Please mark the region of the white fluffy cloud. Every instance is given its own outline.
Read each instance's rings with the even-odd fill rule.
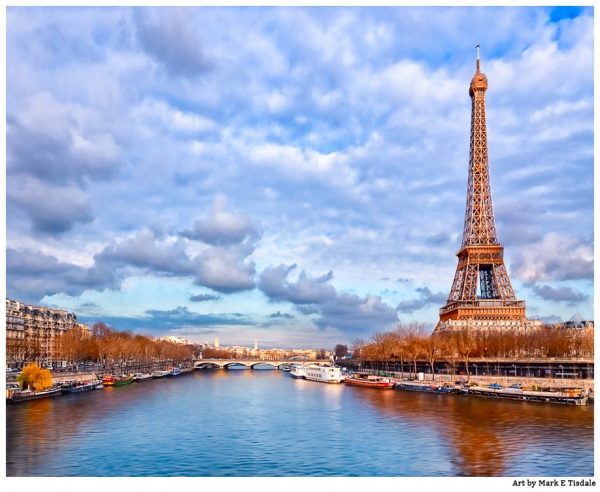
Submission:
[[[233,212],[227,210],[228,204],[227,196],[219,195],[215,197],[212,205],[211,212],[208,216],[196,220],[192,229],[184,231],[183,235],[188,238],[204,242],[213,245],[222,245],[237,244],[242,242],[247,239],[256,237],[257,233],[249,218],[244,214]]]
[[[511,266],[511,271],[518,277],[528,282],[555,280],[566,280],[593,279],[594,256],[592,243],[577,237],[571,237],[549,232],[539,241],[519,250]]]

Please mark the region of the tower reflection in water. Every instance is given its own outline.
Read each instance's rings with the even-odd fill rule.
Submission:
[[[515,464],[530,462],[535,466],[535,460],[544,459],[544,455],[568,454],[568,448],[575,449],[581,446],[581,435],[593,435],[593,413],[589,407],[575,407],[525,402],[491,400],[457,395],[443,395],[397,391],[392,392],[374,391],[363,391],[362,396],[366,402],[385,414],[385,418],[394,419],[414,427],[415,432],[434,432],[446,440],[450,450],[452,468],[458,470],[457,476],[507,476]]]

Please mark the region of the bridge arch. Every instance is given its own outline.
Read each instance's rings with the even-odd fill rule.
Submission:
[[[218,369],[222,368],[222,365],[217,362],[213,362],[206,361],[202,362],[198,362],[193,366],[197,369],[203,368],[214,369]]]
[[[228,361],[220,366],[224,368],[225,369],[229,369],[231,365],[232,366],[234,365],[243,366],[247,368],[251,368],[251,366],[245,361]]]
[[[249,360],[241,359],[202,359],[194,361],[194,367],[197,368],[208,366],[223,368],[228,368],[229,365],[237,364],[252,368],[257,365],[268,365],[273,367],[276,369],[281,369],[284,365],[288,365],[293,361],[283,360],[259,360],[253,359]]]
[[[279,363],[271,361],[255,361],[257,362],[251,364],[249,368],[253,369],[258,365],[267,365],[272,367],[275,369],[279,369],[280,365]]]

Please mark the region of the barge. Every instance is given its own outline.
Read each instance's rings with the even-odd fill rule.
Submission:
[[[345,378],[344,382],[349,385],[352,385],[366,387],[382,389],[393,389],[395,384],[391,379],[384,377],[373,375],[366,373],[353,373]]]
[[[77,393],[94,390],[102,381],[96,380],[91,381],[73,382],[64,383],[61,387],[62,392],[71,394],[72,393]]]
[[[519,385],[512,385],[511,387],[505,388],[497,384],[493,384],[489,387],[475,386],[461,388],[464,394],[492,398],[497,398],[526,401],[561,404],[581,406],[588,404],[588,395],[580,388],[546,388],[540,391],[526,390]]]
[[[433,383],[429,383],[413,381],[400,381],[395,384],[396,388],[401,390],[412,391],[429,392],[449,394],[452,393],[457,393],[456,387],[452,385],[444,383],[439,384]]]
[[[43,391],[33,391],[28,389],[24,390],[19,389],[15,388],[7,388],[6,393],[6,403],[14,403],[27,401],[50,397],[60,396],[62,394],[62,390],[59,386],[58,388],[53,388]]]

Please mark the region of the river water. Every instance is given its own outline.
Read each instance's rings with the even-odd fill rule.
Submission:
[[[584,477],[593,475],[593,406],[578,407],[509,401],[494,401],[473,397],[378,390],[297,380],[280,371],[200,370],[181,376],[7,406],[7,476],[418,476],[561,476]]]

